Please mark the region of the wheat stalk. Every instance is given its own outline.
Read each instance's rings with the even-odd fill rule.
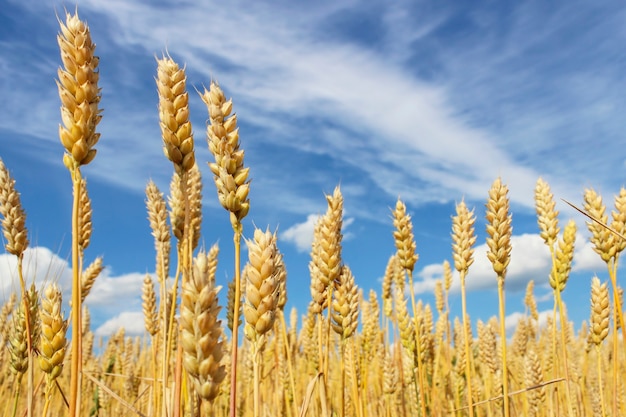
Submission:
[[[470,351],[470,337],[467,331],[469,325],[469,321],[467,317],[466,300],[466,292],[465,281],[469,268],[473,262],[473,246],[476,242],[476,238],[474,230],[475,217],[473,211],[469,211],[464,201],[461,201],[456,207],[456,216],[453,217],[452,224],[452,245],[455,268],[460,274],[462,297],[462,309],[464,333],[465,364],[465,368],[467,387],[467,401],[469,416],[473,417],[474,413],[473,407],[472,390],[473,369]]]
[[[98,86],[99,74],[98,69],[99,59],[94,55],[95,45],[92,41],[89,28],[86,23],[80,20],[77,14],[72,15],[67,12],[65,24],[59,20],[61,32],[57,37],[64,69],[58,69],[58,78],[57,85],[62,105],[61,110],[62,125],[58,126],[60,140],[66,151],[63,157],[63,162],[70,172],[73,181],[74,199],[72,218],[72,266],[73,274],[72,297],[72,357],[70,392],[70,416],[75,417],[79,412],[81,360],[81,317],[80,246],[79,242],[85,238],[85,229],[81,230],[81,206],[85,215],[85,206],[81,202],[83,184],[80,167],[89,163],[95,158],[96,152],[94,148],[101,135],[95,130],[102,117],[99,105],[101,94]],[[83,227],[87,225],[82,217]]]
[[[212,82],[209,90],[205,89],[200,95],[208,110],[210,123],[207,127],[207,133],[209,149],[215,158],[215,163],[208,163],[213,174],[220,203],[230,214],[230,221],[234,232],[235,262],[233,318],[233,326],[231,348],[231,381],[230,404],[230,416],[235,417],[237,408],[237,386],[236,381],[237,371],[238,332],[241,294],[241,276],[240,253],[241,238],[243,231],[242,220],[248,213],[250,206],[248,195],[249,191],[249,168],[243,168],[244,151],[240,147],[239,135],[237,125],[237,118],[235,114],[231,114],[233,106],[232,100],[227,100],[222,90],[216,82]]]
[[[393,215],[393,221],[395,229],[393,233],[397,252],[396,256],[402,269],[408,273],[413,317],[417,317],[417,310],[414,291],[413,272],[414,266],[419,257],[416,251],[416,245],[413,233],[413,227],[411,217],[406,211],[406,205],[398,198]],[[418,389],[416,381],[416,389],[419,393],[419,399],[422,417],[427,416],[427,407],[425,393],[426,389],[424,379],[423,361],[421,355],[416,351],[417,368],[419,387]],[[419,328],[415,328],[415,337],[418,341],[421,337]]]
[[[601,284],[599,278],[593,276],[591,286],[591,311],[590,324],[591,328],[589,334],[590,342],[595,346],[597,355],[598,389],[603,417],[606,417],[606,413],[602,381],[602,357],[600,347],[604,340],[607,336],[609,331],[609,317],[610,313],[608,283]]]
[[[512,229],[511,224],[511,216],[509,212],[508,187],[502,183],[499,177],[493,183],[489,192],[489,197],[486,207],[487,231],[487,243],[488,249],[487,256],[492,265],[497,277],[499,305],[500,333],[502,348],[502,382],[504,406],[504,416],[509,417],[510,413],[509,399],[507,359],[506,354],[505,302],[504,287],[507,266],[510,262],[511,240]]]

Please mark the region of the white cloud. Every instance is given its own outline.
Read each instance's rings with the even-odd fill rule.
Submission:
[[[577,233],[576,237],[574,261],[572,268],[572,270],[576,272],[581,271],[587,271],[595,273],[607,272],[607,264],[601,259],[600,255],[595,252],[593,248],[594,246],[588,238],[588,233],[583,234]]]
[[[67,260],[60,257],[49,249],[45,247],[28,247],[24,253],[23,266],[23,274],[24,280],[27,286],[34,282],[37,287],[40,288],[48,283],[56,282],[65,293],[69,294],[71,287],[71,269],[68,264]],[[20,287],[19,278],[17,272],[17,258],[12,254],[0,254],[0,285],[3,296],[7,297],[11,292],[20,292]]]
[[[120,328],[124,328],[126,336],[132,336],[141,335],[145,332],[143,312],[139,311],[138,312],[128,311],[124,311],[114,317],[109,319],[96,329],[94,333],[96,337],[107,337],[116,333]]]
[[[107,306],[128,306],[128,303],[133,303],[137,298],[141,296],[141,288],[145,274],[139,273],[132,273],[115,276],[111,276],[109,270],[106,268],[96,280],[90,292],[85,301],[89,306],[97,307],[101,308]]]
[[[279,237],[283,240],[294,244],[299,252],[305,252],[310,251],[313,239],[314,227],[320,216],[319,214],[309,214],[305,222],[295,224],[281,233]]]
[[[110,268],[105,268],[95,282],[89,294],[85,299],[85,303],[90,309],[93,322],[99,322],[110,319],[103,325],[106,329],[113,328],[109,321],[120,322],[130,317],[126,314],[118,315],[113,319],[110,318],[122,310],[134,307],[141,308],[141,288],[145,274],[139,273],[122,274],[118,276],[112,275]],[[63,259],[46,247],[36,247],[27,249],[24,256],[24,277],[27,285],[34,282],[39,290],[43,289],[46,284],[54,282],[60,286],[63,292],[64,304],[67,306],[71,297],[72,283],[71,268],[67,260]],[[0,295],[7,299],[10,293],[19,291],[19,280],[17,274],[17,261],[15,255],[5,254],[0,254],[0,274],[3,278],[0,282]],[[131,330],[137,327],[133,324]],[[142,317],[139,322],[143,323]]]
[[[512,250],[510,262],[505,280],[505,288],[509,291],[519,291],[524,289],[530,280],[534,280],[537,285],[547,284],[551,265],[551,259],[549,249],[538,234],[524,234],[511,237]],[[466,291],[471,291],[497,288],[497,278],[486,255],[488,248],[486,244],[475,247],[474,262],[470,267],[466,280]],[[575,248],[573,271],[579,272],[599,270],[603,265],[598,255],[594,253],[592,248],[587,242],[582,235],[577,235],[577,244]],[[436,280],[441,279],[443,275],[443,268],[441,264],[431,264],[426,266],[416,274],[420,279],[415,282],[415,293],[426,293],[434,290]],[[460,291],[460,280],[456,271],[454,271],[451,291],[456,292]]]

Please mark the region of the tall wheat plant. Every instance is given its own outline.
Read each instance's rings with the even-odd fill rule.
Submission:
[[[230,416],[237,416],[237,372],[238,330],[240,313],[241,293],[241,241],[243,230],[242,220],[248,213],[250,206],[248,195],[249,189],[248,169],[243,166],[244,150],[240,146],[236,114],[231,115],[233,106],[232,100],[227,100],[222,90],[216,82],[212,82],[208,91],[205,87],[201,97],[208,109],[210,123],[207,127],[207,133],[209,149],[215,158],[215,163],[208,163],[215,180],[219,202],[230,214],[230,220],[234,233],[233,237],[235,252],[235,259],[233,321],[231,345],[231,359]]]
[[[96,127],[102,118],[99,106],[101,95],[98,85],[99,76],[98,67],[99,59],[94,55],[95,49],[87,24],[79,19],[77,14],[72,15],[67,12],[65,23],[60,22],[61,33],[57,37],[61,53],[63,68],[58,69],[58,79],[57,84],[62,106],[61,111],[62,124],[59,128],[60,140],[66,151],[62,160],[70,173],[73,185],[72,236],[72,303],[71,320],[72,324],[71,377],[69,398],[70,416],[79,416],[80,410],[82,351],[81,314],[82,308],[81,291],[81,281],[82,261],[80,240],[82,235],[81,218],[81,198],[84,184],[81,172],[81,167],[91,162],[96,156],[95,146],[101,136],[96,131]]]

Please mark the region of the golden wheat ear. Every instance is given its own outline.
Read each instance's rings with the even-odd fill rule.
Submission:
[[[101,96],[100,88],[98,87],[99,75],[98,69],[99,59],[94,55],[96,47],[91,38],[90,30],[86,23],[80,20],[77,14],[72,15],[67,13],[65,23],[60,22],[61,33],[57,37],[64,68],[59,68],[57,85],[62,104],[61,111],[63,124],[59,128],[60,139],[67,152],[64,156],[64,164],[72,171],[76,167],[90,163],[95,158],[96,152],[94,148],[101,135],[96,132],[96,128],[102,117],[102,111],[99,107]]]
[[[167,55],[157,60],[157,77],[156,81],[159,98],[159,117],[165,156],[172,162],[177,173],[181,176],[195,165],[194,143],[191,124],[189,117],[188,94],[186,90],[186,76],[184,68],[180,68],[178,64]]]

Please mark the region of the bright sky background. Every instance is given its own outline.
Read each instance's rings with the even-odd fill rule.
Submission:
[[[207,248],[217,241],[221,247],[218,283],[224,285],[233,275],[232,232],[227,214],[219,205],[207,162],[211,160],[205,137],[206,108],[194,90],[217,79],[237,111],[246,165],[251,169],[251,211],[244,224],[245,236],[252,236],[253,226],[277,228],[288,271],[288,309],[294,306],[303,314],[309,301],[308,254],[315,217],[325,211],[325,196],[340,182],[345,201],[346,230],[343,256],[366,295],[370,288],[379,291],[387,259],[394,251],[390,209],[400,195],[412,215],[420,259],[416,267],[416,288],[423,301],[433,303],[432,288],[450,254],[450,232],[455,203],[463,199],[476,210],[478,239],[474,265],[470,268],[468,310],[473,321],[497,315],[496,279],[484,252],[484,206],[491,183],[498,175],[509,186],[513,212],[513,255],[507,280],[507,313],[512,324],[525,310],[522,301],[527,281],[534,278],[540,311],[552,310],[551,288],[547,285],[549,253],[538,236],[532,193],[539,175],[549,182],[558,200],[561,227],[572,217],[581,227],[573,273],[563,295],[577,328],[589,316],[589,286],[594,273],[607,280],[606,267],[589,247],[583,217],[564,205],[560,197],[581,204],[583,188],[592,187],[604,195],[608,207],[624,182],[626,92],[626,6],[620,1],[493,2],[489,1],[331,1],[299,2],[80,0],[79,15],[89,23],[100,61],[103,116],[97,158],[84,169],[94,207],[94,231],[87,259],[103,255],[107,268],[87,298],[97,335],[107,335],[123,324],[130,335],[143,333],[140,292],[143,275],[154,272],[154,251],[145,209],[144,187],[151,178],[166,192],[173,167],[162,154],[157,105],[155,57],[167,52],[182,65],[186,65],[197,154],[205,180],[203,239]],[[25,209],[32,246],[39,248],[27,257],[29,280],[59,281],[69,295],[71,181],[62,163],[63,149],[58,138],[60,100],[55,83],[60,60],[56,38],[65,7],[73,11],[74,6],[64,2],[7,0],[0,11],[0,156],[15,176]],[[14,258],[0,254],[0,298],[16,288]],[[451,298],[454,315],[460,312],[460,295]]]

